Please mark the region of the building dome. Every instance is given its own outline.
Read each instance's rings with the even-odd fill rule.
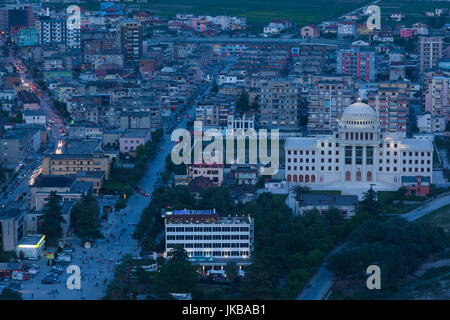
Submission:
[[[374,125],[377,121],[377,114],[375,110],[367,104],[363,103],[359,97],[356,103],[349,105],[344,111],[342,115],[342,120],[345,124],[350,125]]]

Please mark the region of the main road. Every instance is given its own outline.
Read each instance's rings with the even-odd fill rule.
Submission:
[[[104,297],[107,283],[113,279],[115,266],[126,253],[136,257],[140,255],[136,240],[131,237],[143,211],[149,204],[151,198],[135,193],[128,200],[127,207],[119,212],[110,213],[106,222],[102,226],[102,231],[106,239],[96,241],[95,247],[83,249],[79,239],[74,239],[71,244],[76,250],[73,255],[71,263],[80,266],[83,274],[81,285],[82,290],[69,290],[66,286],[67,275],[63,275],[60,283],[46,285],[39,283],[50,269],[45,263],[45,258],[38,262],[41,268],[41,274],[23,283],[22,293],[24,299],[49,299],[68,300],[81,299],[96,300]],[[163,135],[157,154],[148,164],[145,175],[138,184],[144,193],[152,194],[155,188],[158,179],[165,168],[165,159],[176,143],[171,140],[171,131]],[[195,105],[202,97],[209,94],[212,87],[208,85],[200,85],[200,92],[189,106],[184,116],[176,126],[178,128],[186,128],[188,119],[193,119],[195,112]],[[215,77],[222,65],[220,62],[211,68],[211,74]]]

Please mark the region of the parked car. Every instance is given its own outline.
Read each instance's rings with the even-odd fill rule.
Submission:
[[[43,284],[52,284],[56,283],[56,280],[50,277],[46,277],[40,282]]]

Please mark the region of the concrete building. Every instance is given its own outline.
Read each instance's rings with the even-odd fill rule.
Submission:
[[[46,116],[44,112],[40,110],[25,110],[23,113],[23,119],[26,124],[32,124],[43,125],[45,126],[47,122]]]
[[[430,112],[432,116],[443,116],[446,121],[450,121],[450,76],[434,76],[429,79],[425,85],[426,89],[425,98],[425,111]]]
[[[405,195],[425,196],[429,193],[430,189],[430,177],[414,176],[403,176],[402,179],[402,187],[403,187],[407,190]]]
[[[120,28],[120,38],[121,48],[123,52],[125,60],[132,62],[138,63],[140,58],[142,55],[142,27],[139,21],[131,19],[127,19],[121,23]]]
[[[404,136],[406,135],[407,128],[407,124],[409,117],[409,103],[410,97],[409,82],[403,81],[389,81],[387,82],[380,82],[378,85],[378,90],[375,92],[370,92],[368,95],[368,102],[370,106],[373,106],[378,113],[381,129],[391,133],[398,133]]]
[[[210,179],[214,186],[219,186],[223,183],[223,164],[191,164],[187,166],[187,174],[189,178],[194,179],[202,176]]]
[[[438,36],[431,35],[429,36],[419,36],[419,70],[420,74],[424,73],[426,69],[429,69],[437,66],[437,61],[443,57],[443,36]]]
[[[19,258],[22,254],[24,258],[38,259],[43,255],[43,251],[45,246],[45,235],[34,235],[28,236],[22,238],[19,242],[16,248],[16,253]]]
[[[67,39],[67,21],[64,19],[57,19],[47,16],[40,16],[36,21],[38,31],[39,39],[39,43],[43,45],[48,44],[57,44],[66,43]]]
[[[259,125],[263,127],[274,127],[286,129],[295,129],[298,127],[299,89],[294,80],[286,78],[275,78],[277,79],[265,80],[261,80],[259,85],[261,93],[260,92],[259,107]]]
[[[337,128],[337,121],[342,116],[343,110],[356,98],[355,85],[351,76],[339,75],[318,75],[312,77],[312,84],[308,94],[308,125],[307,123],[308,132],[312,134],[321,134],[330,133]]]
[[[142,145],[145,145],[151,138],[151,133],[150,129],[126,129],[119,139],[119,148],[120,152],[125,153],[135,153],[137,148]]]
[[[337,67],[336,72],[339,74],[347,74],[365,81],[374,81],[376,78],[376,69],[375,50],[372,48],[355,46],[345,49],[339,49],[337,52]]]
[[[301,31],[301,36],[303,39],[316,38],[320,37],[320,29],[318,26],[314,25],[310,24],[312,25],[307,25],[301,28],[300,33]]]
[[[47,175],[75,175],[81,171],[103,171],[105,174],[105,179],[109,179],[109,163],[110,165],[109,157],[101,153],[96,153],[92,154],[53,154],[44,156],[42,166],[42,174]]]
[[[359,100],[345,109],[339,124],[338,130],[331,135],[326,135],[317,137],[293,138],[287,138],[285,146],[286,174],[286,180],[291,183],[309,186],[313,189],[324,190],[342,190],[343,194],[355,194],[359,196],[373,184],[376,190],[397,190],[401,185],[401,176],[415,174],[432,179],[433,153],[433,143],[425,140],[400,138],[396,135],[387,134],[382,131],[376,111],[368,105],[363,103]]]
[[[203,267],[222,268],[229,262],[235,262],[240,267],[251,264],[250,258],[253,250],[254,228],[254,224],[253,220],[250,216],[234,217],[221,217],[213,210],[188,210],[177,210],[165,213],[165,235],[166,253],[170,252],[175,246],[180,245],[187,251],[190,261]]]
[[[317,209],[321,214],[326,212],[332,207],[337,208],[342,214],[346,218],[350,218],[355,215],[358,201],[358,197],[351,195],[346,195],[342,196],[340,195],[318,194],[310,194],[306,193],[301,195],[301,199],[296,203],[297,213],[303,214],[308,211],[315,209]]]
[[[38,97],[32,92],[24,90],[22,90],[17,92],[18,101],[20,106],[22,106],[24,110],[38,110],[40,105],[40,101]]]
[[[8,203],[5,207],[0,210],[0,243],[2,247],[3,251],[14,251],[16,248],[16,246],[19,242],[25,235],[25,210],[21,207],[22,203]]]

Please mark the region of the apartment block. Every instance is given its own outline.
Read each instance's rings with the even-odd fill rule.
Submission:
[[[392,133],[399,133],[406,136],[407,125],[409,114],[409,104],[410,94],[409,83],[404,81],[389,81],[387,82],[380,82],[377,91],[368,93],[368,103],[375,108],[378,112],[379,119],[382,130]]]
[[[437,61],[443,57],[443,36],[420,36],[419,39],[419,70],[420,74],[423,74],[425,70],[437,66]]]
[[[319,134],[330,133],[336,129],[338,125],[337,121],[342,115],[344,108],[348,106],[356,97],[355,86],[351,76],[323,75],[313,76],[311,86],[308,95],[308,122],[307,126],[309,134]]]
[[[298,116],[299,94],[299,89],[294,80],[286,78],[275,78],[277,79],[265,80],[261,80],[259,84],[260,89],[259,110],[259,125],[263,127],[274,127],[288,129],[294,129],[298,127],[299,115]]]

